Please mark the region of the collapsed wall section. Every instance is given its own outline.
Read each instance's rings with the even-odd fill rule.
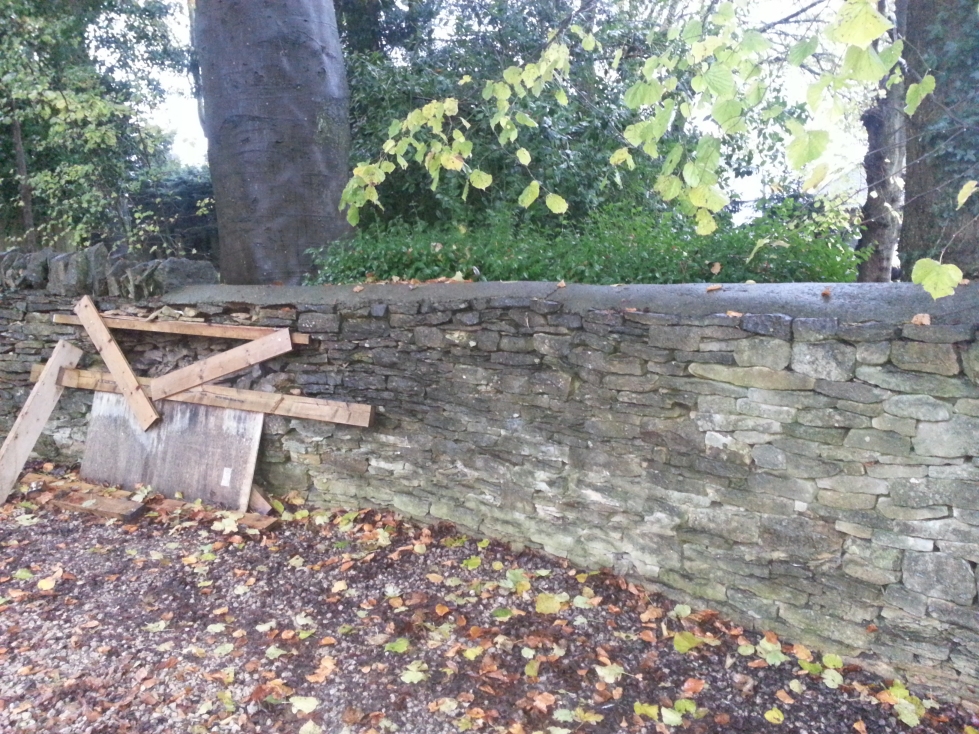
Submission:
[[[730,287],[715,296],[701,286],[559,289],[547,284],[476,284],[455,286],[281,289],[191,289],[165,298],[171,307],[211,321],[294,328],[312,335],[311,345],[237,375],[229,385],[374,404],[381,416],[370,430],[267,416],[259,478],[271,491],[301,491],[313,504],[332,506],[388,505],[420,520],[451,520],[475,532],[538,546],[584,567],[608,567],[658,585],[674,596],[716,608],[748,624],[888,667],[948,698],[979,700],[979,608],[976,603],[979,552],[979,307],[975,288],[933,305],[911,286],[833,286],[836,295],[822,296],[823,286]],[[0,302],[2,423],[8,428],[26,394],[26,373],[63,337],[94,351],[74,327],[52,326],[49,313],[72,308],[66,299],[17,294]],[[142,333],[115,332],[138,373],[155,376],[227,348],[230,342]],[[79,455],[90,395],[69,390],[40,450],[46,457]],[[932,311],[933,326],[908,323],[917,311]]]

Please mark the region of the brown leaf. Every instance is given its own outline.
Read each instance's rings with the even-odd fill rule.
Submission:
[[[714,262],[710,269],[711,273],[717,274],[721,271],[722,267],[720,262]]]
[[[714,284],[707,287],[706,292],[709,293],[719,291],[723,289],[723,286],[719,284]]]
[[[726,315],[733,318],[738,318],[743,316],[743,313],[731,310],[726,312]]]
[[[360,723],[365,717],[365,713],[359,708],[351,706],[345,709],[341,717],[342,722],[348,725],[352,725]]]
[[[362,292],[365,288],[363,285],[357,285],[352,289],[354,293],[358,293]]]
[[[644,629],[639,633],[639,638],[646,642],[651,643],[656,643],[656,635],[652,630],[648,629]]]
[[[827,286],[821,293],[822,297],[827,299],[831,297],[831,289]]]
[[[546,692],[541,692],[533,695],[532,699],[534,708],[546,714],[548,707],[552,706],[556,701],[556,698],[553,694]]]
[[[337,668],[335,658],[328,656],[324,656],[321,660],[317,670],[312,674],[307,675],[306,678],[309,682],[316,683],[323,683]]]
[[[783,689],[779,689],[775,694],[778,699],[784,703],[790,705],[795,703],[795,699],[790,695]]]
[[[762,659],[756,659],[747,664],[749,668],[761,668],[768,667],[768,663]]]
[[[911,320],[911,324],[916,325],[931,325],[931,319],[930,314],[922,313],[914,316]]]
[[[703,680],[695,678],[687,678],[681,689],[684,694],[688,697],[692,697],[703,690],[705,683]]]
[[[860,734],[867,734],[867,730],[866,725],[862,720],[859,720],[853,724],[853,728]]]
[[[721,713],[714,716],[714,722],[721,726],[727,726],[730,722],[730,715],[725,713]]]
[[[792,653],[800,660],[811,662],[813,658],[810,650],[806,647],[800,644],[795,644],[792,649]]]
[[[443,604],[438,604],[435,608],[436,614],[440,617],[444,616],[450,612],[450,608]]]
[[[566,284],[564,280],[561,280],[557,285],[558,288],[562,288],[566,287]]]

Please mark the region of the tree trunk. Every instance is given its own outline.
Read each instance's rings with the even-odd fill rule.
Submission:
[[[967,277],[979,277],[979,228],[970,207],[955,211],[956,194],[965,181],[977,177],[963,153],[975,149],[976,129],[966,130],[958,120],[975,120],[978,106],[969,78],[979,57],[975,39],[979,37],[979,18],[974,0],[909,0],[905,56],[909,81],[918,81],[927,73],[933,73],[937,81],[935,94],[925,99],[910,121],[908,130],[906,203],[900,249],[907,275],[915,261],[923,257],[939,258],[959,265]]]
[[[221,276],[224,283],[299,284],[311,267],[307,248],[327,245],[350,231],[337,206],[349,174],[348,90],[332,0],[197,0],[194,16],[194,40],[200,66],[205,128],[219,231]]]
[[[14,108],[12,112],[12,134],[15,156],[15,162],[19,186],[25,241],[29,250],[33,252],[37,250],[37,240],[34,225],[32,188],[29,184],[26,154],[23,142],[22,129],[21,123]]]
[[[905,86],[897,82],[888,89],[882,81],[880,88],[882,95],[873,107],[863,113],[861,118],[868,135],[868,151],[863,162],[867,179],[868,198],[862,210],[863,233],[856,247],[858,251],[870,250],[870,255],[859,267],[858,280],[862,282],[890,282],[893,264],[901,231],[901,215],[904,205],[904,183],[902,179],[906,157],[906,116],[903,110],[905,102]],[[907,0],[896,0],[894,34],[903,35],[906,18]],[[883,14],[887,10],[885,0],[880,0],[879,9]]]

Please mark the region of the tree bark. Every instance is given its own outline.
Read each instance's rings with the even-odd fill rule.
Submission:
[[[332,0],[197,0],[194,16],[194,41],[200,66],[205,131],[218,221],[221,277],[225,283],[296,284],[309,272],[311,261],[305,250],[329,244],[350,231],[337,206],[349,174],[348,90]]]
[[[21,123],[14,108],[12,114],[12,134],[15,156],[15,162],[19,186],[25,241],[29,250],[33,252],[37,250],[37,240],[34,222],[33,209],[33,193],[28,178],[26,152],[24,147]]]
[[[888,89],[882,81],[880,88],[881,94],[875,105],[864,113],[861,118],[868,135],[868,152],[865,157],[864,164],[867,180],[868,198],[862,210],[863,233],[856,247],[858,251],[870,250],[870,255],[859,267],[858,280],[862,282],[890,282],[902,224],[901,214],[905,202],[903,174],[906,160],[906,116],[903,110],[905,102],[905,87],[903,83],[894,83]],[[903,35],[906,18],[907,0],[896,0],[894,35]],[[880,0],[879,9],[883,14],[887,10],[885,0]]]
[[[976,118],[978,104],[966,78],[974,71],[977,58],[975,39],[979,37],[979,18],[974,0],[909,0],[905,53],[909,81],[918,81],[927,73],[933,73],[937,81],[935,94],[925,98],[908,126],[906,202],[900,248],[906,274],[910,274],[911,264],[920,258],[944,256],[944,260],[959,265],[967,277],[979,277],[979,227],[968,207],[955,211],[955,196],[966,180],[977,178],[974,171],[961,175],[968,165],[957,159],[957,153],[971,148],[976,136],[975,128],[963,135],[963,127],[956,118]],[[972,55],[953,50],[971,44]]]

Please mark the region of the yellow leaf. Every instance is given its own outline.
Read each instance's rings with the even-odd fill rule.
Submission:
[[[48,591],[53,589],[56,584],[56,580],[52,577],[47,577],[40,580],[37,584],[38,589],[44,591]]]
[[[776,707],[774,707],[764,713],[764,718],[772,724],[781,724],[784,720],[784,714]]]
[[[531,156],[529,152],[525,148],[521,148],[516,152],[516,156],[519,162],[523,165],[528,165],[531,161]]]
[[[556,214],[564,214],[568,209],[568,205],[565,199],[558,195],[551,193],[546,196],[545,203],[549,210]]]
[[[969,180],[960,190],[957,197],[958,209],[962,208],[970,197],[975,193],[979,184],[976,180]]]
[[[826,177],[829,171],[829,167],[827,163],[822,163],[817,166],[803,184],[802,189],[804,192],[808,192],[818,187]]]

